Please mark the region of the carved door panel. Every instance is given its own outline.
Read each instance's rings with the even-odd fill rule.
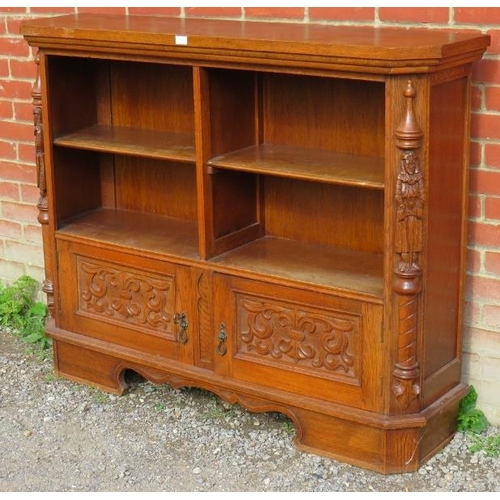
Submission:
[[[170,263],[64,241],[58,241],[58,253],[61,313],[58,319],[59,327],[71,331],[156,355],[188,362],[192,361],[192,345],[189,324],[192,313],[189,280],[190,268]]]
[[[217,347],[218,357],[217,370],[236,379],[267,386],[302,395],[338,402],[365,409],[380,410],[383,404],[381,395],[383,352],[382,337],[382,306],[314,292],[219,275],[216,286],[216,307],[214,317],[218,330]]]

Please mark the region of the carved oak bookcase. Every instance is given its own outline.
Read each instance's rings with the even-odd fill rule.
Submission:
[[[119,394],[126,389],[125,370],[134,370],[152,382],[205,388],[254,412],[281,411],[293,420],[299,448],[384,473],[412,471],[449,442],[454,433],[458,403],[468,389],[461,381],[461,346],[468,177],[471,66],[486,50],[490,37],[478,33],[380,28],[80,14],[23,22],[21,30],[30,45],[37,48],[38,77],[33,90],[37,165],[46,275],[44,285],[50,312],[46,327],[53,340],[56,374]]]

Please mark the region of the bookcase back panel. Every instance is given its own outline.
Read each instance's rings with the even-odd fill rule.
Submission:
[[[107,80],[101,76],[108,73],[108,63],[104,61],[94,61],[86,59],[55,56],[49,56],[47,67],[47,80],[49,100],[49,113],[52,132],[55,137],[62,133],[70,132],[94,124],[98,121],[98,104],[102,91],[101,83]]]
[[[351,81],[329,78],[269,74],[263,77],[263,88],[264,142],[330,150],[342,153],[350,153],[383,157],[384,147],[384,87],[382,83]]]
[[[158,65],[143,63],[119,62],[113,62],[110,67],[110,93],[111,109],[113,125],[145,129],[174,131],[184,133],[194,133],[193,86],[191,68],[182,66]]]
[[[116,155],[115,159],[116,191],[116,208],[120,209],[133,210],[163,216],[173,217],[195,222],[197,217],[195,168],[191,165],[129,156]]]
[[[211,157],[226,152],[240,149],[255,143],[256,139],[258,119],[257,113],[258,99],[256,93],[256,77],[253,72],[228,70],[209,70],[210,123]]]
[[[375,190],[361,190],[349,187],[284,179],[269,176],[265,178],[265,221],[266,233],[273,236],[370,252],[383,252],[383,192]]]
[[[228,234],[256,223],[259,218],[259,211],[258,206],[259,202],[258,189],[258,176],[248,173],[221,171],[213,178],[214,205],[216,208],[214,212],[214,232],[216,237],[224,236]]]

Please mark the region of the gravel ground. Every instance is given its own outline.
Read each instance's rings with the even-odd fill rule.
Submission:
[[[136,377],[131,379],[131,389],[125,396],[117,397],[53,376],[50,358],[42,361],[25,353],[25,347],[8,333],[0,331],[0,492],[163,492],[261,492],[349,492],[434,491],[453,492],[500,491],[500,459],[488,457],[483,451],[474,453],[469,450],[471,440],[459,432],[448,446],[415,473],[386,476],[299,451],[293,445],[294,429],[286,418],[277,414],[252,414],[237,405],[230,406],[205,391],[190,389],[175,390],[167,385],[154,385]],[[500,432],[499,428],[491,427],[488,432],[493,435]]]

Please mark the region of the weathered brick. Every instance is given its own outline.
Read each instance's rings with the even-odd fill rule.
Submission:
[[[500,221],[500,197],[485,197],[485,218],[489,220],[496,221]]]
[[[5,241],[5,254],[6,258],[10,259],[15,262],[34,263],[38,264],[42,264],[43,260],[43,254],[41,249],[39,245],[35,245],[27,243],[23,243],[14,241]]]
[[[489,194],[493,195],[500,194],[500,171],[477,169],[471,169],[470,174],[470,190],[472,193],[483,194]]]
[[[40,224],[34,225],[28,224],[23,227],[23,234],[26,241],[32,243],[39,245],[41,248],[42,242],[42,233]]]
[[[484,7],[453,7],[453,18],[456,23],[481,24],[491,25],[492,24],[500,24],[500,8]]]
[[[242,13],[241,7],[185,7],[185,15],[188,17],[240,17]]]
[[[3,180],[0,183],[0,199],[4,201],[5,200],[9,200],[20,201],[20,188],[18,183]]]
[[[499,251],[485,251],[485,271],[489,273],[500,275],[500,248]]]
[[[129,13],[133,15],[156,15],[171,16],[176,17],[180,15],[181,11],[179,7],[129,7]]]
[[[500,144],[490,143],[485,144],[485,162],[488,167],[496,168],[500,166]]]
[[[485,101],[486,109],[490,111],[500,111],[500,86],[497,85],[493,86],[485,86]]]
[[[304,19],[304,7],[245,7],[245,18],[260,17],[270,18],[295,19]]]
[[[0,236],[8,238],[12,240],[17,240],[21,238],[22,234],[22,228],[21,224],[17,222],[0,219]]]
[[[327,20],[350,21],[373,21],[375,16],[375,9],[372,7],[309,7],[309,18],[314,21],[317,20]]]
[[[13,160],[16,158],[16,148],[12,141],[6,141],[0,140],[0,158],[4,159]]]
[[[494,300],[496,301],[500,299],[500,279],[496,279],[487,277],[473,275],[467,277],[467,282],[468,298],[473,300],[482,299]]]
[[[471,136],[475,138],[490,139],[500,139],[500,114],[481,114],[473,113],[471,119]]]
[[[500,247],[500,225],[496,223],[487,223],[475,222],[469,224],[468,238],[469,242],[474,242],[475,245],[485,246],[492,247]]]
[[[2,211],[3,215],[6,219],[33,223],[37,220],[38,214],[38,210],[35,205],[31,204],[2,201]]]
[[[378,9],[380,21],[387,21],[412,22],[431,23],[443,23],[448,22],[450,14],[449,7],[444,7],[381,7]]]
[[[26,164],[15,162],[0,161],[0,179],[16,180],[22,182],[29,182],[33,183],[36,179],[36,173],[35,166],[31,164]]]

